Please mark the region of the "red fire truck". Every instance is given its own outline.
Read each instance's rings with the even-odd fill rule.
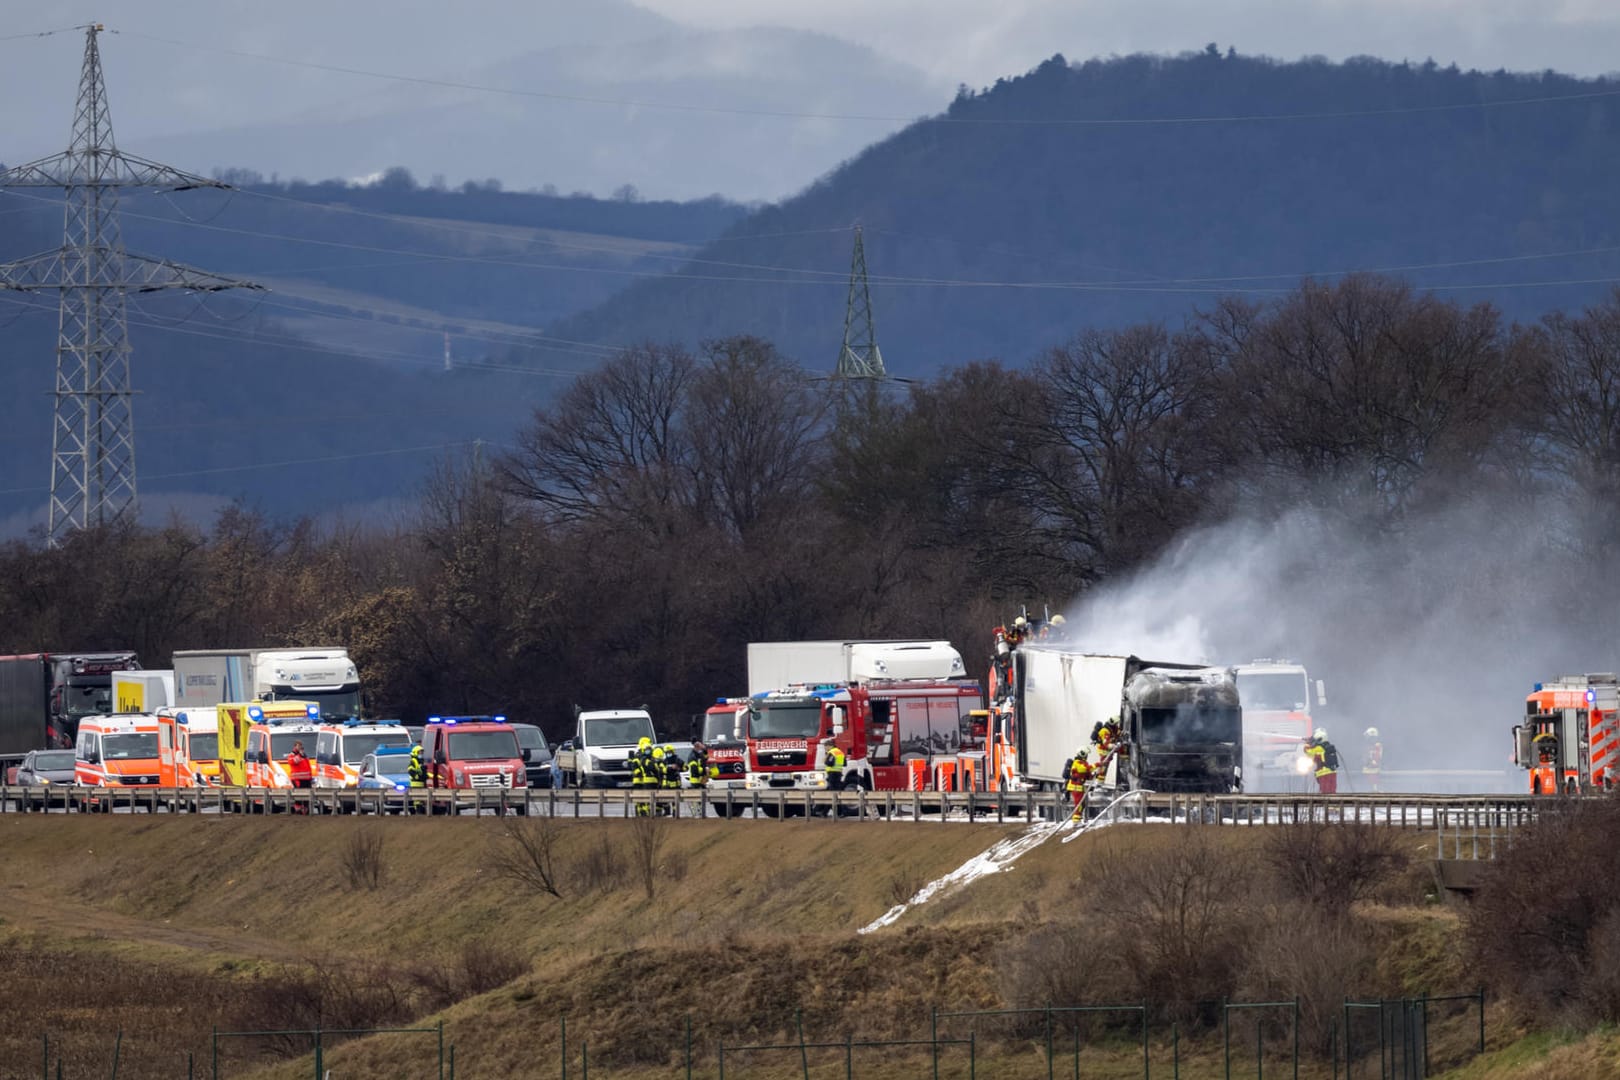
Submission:
[[[870,646],[869,663],[853,663],[850,682],[791,686],[755,694],[747,703],[747,785],[750,790],[775,789],[821,790],[827,787],[826,752],[834,744],[845,754],[844,787],[879,791],[928,790],[987,790],[983,693],[978,681],[927,676],[929,666],[948,672],[961,670],[960,656],[946,644]],[[918,650],[933,649],[935,664],[923,663]],[[881,677],[896,670],[918,675],[910,678]]]

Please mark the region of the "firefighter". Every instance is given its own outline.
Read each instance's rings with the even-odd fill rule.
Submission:
[[[658,778],[654,770],[655,763],[650,739],[644,736],[638,745],[637,749],[628,759],[631,775],[631,787],[634,792],[647,792],[658,787]],[[637,801],[635,813],[639,816],[647,816],[650,812],[649,804],[643,801]]]
[[[663,752],[663,769],[659,778],[661,787],[666,790],[679,790],[683,765],[673,746],[666,744],[661,748]]]
[[[1095,774],[1095,768],[1090,762],[1086,749],[1081,749],[1067,762],[1065,771],[1066,789],[1072,797],[1074,805],[1072,820],[1078,820],[1082,817],[1088,784]]]
[[[835,791],[842,790],[844,786],[844,773],[847,762],[845,752],[834,743],[829,743],[824,754],[823,765],[826,775],[827,789]]]
[[[427,778],[426,769],[423,761],[421,744],[417,744],[411,749],[408,767],[409,785],[414,788],[425,787]]]
[[[1381,770],[1383,749],[1377,727],[1368,727],[1364,733],[1364,751],[1362,763],[1362,774],[1367,791],[1381,791]]]
[[[1120,731],[1120,723],[1117,716],[1097,724],[1094,728],[1092,734],[1092,742],[1100,761],[1106,759],[1107,755],[1113,750],[1118,740]]]
[[[1328,740],[1325,728],[1317,728],[1309,742],[1305,746],[1305,753],[1313,763],[1319,794],[1337,794],[1337,771],[1339,767],[1339,755],[1336,747]]]
[[[1558,793],[1558,739],[1556,734],[1550,731],[1543,731],[1534,737],[1531,744],[1537,764],[1532,768],[1530,776],[1530,794],[1554,795]]]
[[[692,755],[687,765],[687,774],[689,786],[696,788],[702,788],[707,785],[709,778],[709,770],[706,747],[701,741],[694,741]]]

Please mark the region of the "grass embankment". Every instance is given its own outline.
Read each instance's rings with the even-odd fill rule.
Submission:
[[[630,1078],[684,1075],[685,1020],[691,1018],[698,1076],[714,1077],[716,1045],[785,1041],[801,1016],[809,1040],[927,1038],[930,1009],[986,1009],[1039,999],[1030,973],[1072,962],[1032,950],[1032,931],[1066,923],[1087,902],[1087,876],[1100,859],[1145,859],[1187,844],[1187,829],[1112,829],[1072,844],[1046,843],[1000,873],[908,913],[896,926],[866,937],[854,932],[903,897],[1009,834],[993,825],[661,821],[655,895],[649,900],[638,873],[646,826],[630,821],[559,822],[554,854],[560,898],[520,885],[496,873],[491,860],[502,824],[494,820],[51,817],[0,817],[5,862],[0,1004],[9,1020],[0,1039],[0,1074],[38,1075],[47,1030],[67,1077],[109,1075],[116,1030],[123,1029],[120,1077],[184,1077],[187,1050],[207,1076],[211,1029],[305,1026],[319,1000],[326,1028],[350,1018],[444,1026],[461,1077],[558,1076],[561,1020],[567,1017],[574,1077],[585,1043],[597,1075]],[[1452,914],[1420,903],[1426,874],[1420,862],[1394,889],[1418,906],[1372,906],[1363,917],[1378,942],[1375,993],[1444,992],[1463,985]],[[325,1053],[334,1078],[438,1076],[432,1040],[395,1035],[347,1043]],[[978,1076],[1045,1076],[1042,1022],[977,1021]],[[308,1077],[310,1057],[287,1059],[299,1040],[222,1042],[221,1077]],[[1086,1075],[1140,1075],[1140,1047],[1127,1036],[1087,1031],[1081,1066]],[[912,1051],[857,1050],[855,1076],[912,1077],[927,1059]],[[727,1076],[759,1078],[801,1074],[798,1052],[728,1056]],[[355,886],[344,866],[357,836],[382,836],[380,888]],[[1259,830],[1197,830],[1239,868],[1255,862]],[[1219,1074],[1219,1035],[1181,1042],[1183,1076]],[[1247,1018],[1234,1023],[1234,1070],[1253,1071],[1253,1027]],[[1154,1074],[1168,1074],[1171,1050],[1167,1025],[1150,1031]],[[843,1076],[843,1051],[811,1053],[812,1075]],[[1100,979],[1119,949],[1103,937],[1086,947]],[[943,1051],[941,1076],[966,1076],[966,1050]],[[1268,1073],[1288,1061],[1281,1037],[1266,1048]],[[1060,1023],[1055,1040],[1060,1056],[1074,1034]],[[940,1034],[967,1037],[966,1025],[945,1023]]]

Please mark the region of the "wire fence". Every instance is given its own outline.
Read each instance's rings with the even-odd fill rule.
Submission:
[[[695,1036],[692,1015],[665,1041],[638,1030],[632,1050],[622,1038],[592,1060],[589,1039],[571,1038],[567,1018],[556,1020],[555,1038],[531,1029],[523,1076],[576,1080],[650,1074],[708,1080],[857,1080],[962,1080],[1055,1080],[1081,1077],[1195,1077],[1331,1077],[1336,1080],[1419,1080],[1465,1063],[1486,1049],[1485,992],[1386,999],[1343,998],[1342,1013],[1331,1018],[1325,1043],[1302,1041],[1301,1000],[1221,1001],[1199,1009],[1209,1019],[1191,1031],[1166,1020],[1148,1002],[974,1010],[934,1010],[910,1037],[857,1037],[853,1032],[809,1034],[801,1011],[778,1029],[785,1037],[704,1040]],[[315,1080],[337,1080],[376,1073],[367,1066],[367,1048],[351,1046],[332,1061],[335,1044],[380,1038],[407,1042],[412,1068],[389,1072],[403,1080],[456,1080],[456,1051],[441,1021],[435,1026],[333,1029],[214,1030],[202,1053],[171,1054],[172,1067],[125,1059],[123,1031],[115,1034],[107,1064],[91,1070],[80,1057],[65,1075],[58,1041],[42,1036],[41,1080],[77,1080],[91,1076],[130,1080],[238,1080],[276,1061],[295,1061]],[[758,1025],[714,1024],[704,1017],[697,1030],[758,1030]],[[24,1068],[12,1068],[7,1075],[28,1076]]]

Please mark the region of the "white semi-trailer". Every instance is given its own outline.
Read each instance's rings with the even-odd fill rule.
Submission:
[[[361,685],[357,669],[344,648],[338,647],[197,650],[176,652],[173,657],[176,708],[199,707],[224,703],[292,699],[319,704],[322,719],[352,718],[362,716]]]

